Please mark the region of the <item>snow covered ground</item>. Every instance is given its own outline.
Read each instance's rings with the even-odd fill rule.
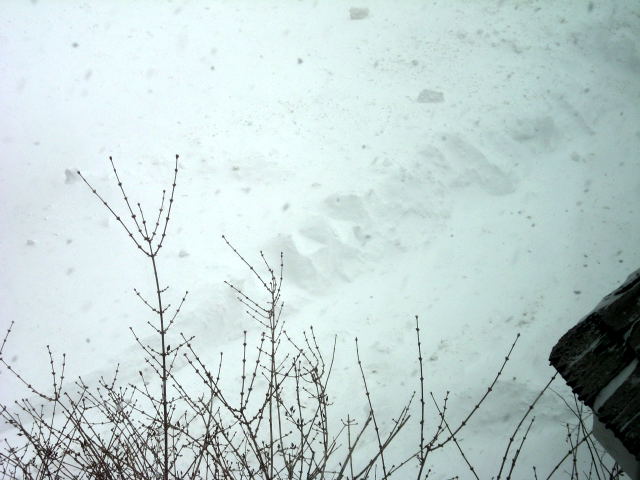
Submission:
[[[439,395],[451,389],[451,419],[461,418],[485,390],[518,331],[523,334],[495,392],[462,437],[466,452],[484,477],[494,475],[508,437],[524,410],[553,373],[546,358],[558,338],[640,265],[640,9],[635,1],[556,2],[543,0],[413,1],[262,1],[67,2],[6,0],[0,20],[0,163],[0,328],[16,322],[5,357],[36,384],[47,385],[48,361],[44,345],[67,354],[67,375],[94,379],[122,363],[124,380],[138,371],[141,357],[127,326],[143,331],[149,313],[132,292],[133,287],[151,292],[151,270],[121,229],[73,172],[78,168],[114,206],[123,207],[107,158],[111,154],[132,197],[152,211],[159,205],[160,191],[170,184],[174,154],[181,156],[175,207],[159,269],[175,303],[189,289],[180,329],[197,336],[199,349],[214,358],[219,351],[237,352],[243,328],[254,329],[223,280],[250,287],[252,277],[219,237],[224,233],[244,255],[258,263],[260,249],[275,260],[281,250],[285,256],[285,312],[289,330],[298,331],[313,325],[327,350],[337,334],[337,364],[332,383],[335,403],[362,415],[364,398],[355,366],[354,339],[357,335],[380,413],[391,417],[416,387],[414,314],[421,318],[428,387]],[[518,471],[529,477],[533,463],[545,473],[565,449],[563,423],[573,418],[553,392],[542,398]],[[469,473],[452,449],[434,461],[434,479]],[[22,395],[3,374],[0,399],[5,402]],[[351,7],[368,8],[365,18],[350,18]],[[562,379],[553,388],[567,395]]]

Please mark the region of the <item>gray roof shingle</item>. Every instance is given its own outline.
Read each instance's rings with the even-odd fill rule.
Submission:
[[[602,423],[613,432],[631,453],[640,461],[640,361],[640,277],[639,268],[618,288],[603,299],[594,310],[563,335],[551,351],[550,362],[584,403],[594,410]]]

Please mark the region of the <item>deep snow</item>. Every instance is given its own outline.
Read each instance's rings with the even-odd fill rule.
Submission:
[[[258,262],[259,249],[274,258],[285,252],[285,315],[291,331],[314,326],[326,348],[338,336],[337,367],[332,382],[335,401],[362,415],[364,399],[355,367],[353,338],[358,335],[379,410],[390,417],[417,386],[413,316],[420,315],[429,390],[452,390],[451,415],[459,419],[484,391],[518,331],[522,336],[498,388],[462,437],[468,454],[484,475],[496,474],[496,463],[519,416],[552,374],[546,357],[556,340],[639,266],[640,134],[640,10],[635,2],[455,1],[279,2],[275,1],[55,2],[5,2],[0,29],[0,118],[3,174],[0,178],[0,328],[17,321],[5,356],[34,383],[47,384],[46,344],[68,356],[67,374],[95,379],[121,362],[124,378],[138,370],[140,355],[127,326],[143,331],[148,314],[131,289],[151,290],[149,265],[74,173],[79,168],[114,206],[123,207],[107,158],[112,154],[127,189],[151,211],[158,207],[161,188],[169,186],[174,153],[181,155],[175,208],[160,269],[175,301],[190,290],[180,328],[196,335],[204,355],[237,351],[243,328],[254,328],[222,280],[250,286],[250,275],[219,237],[224,233],[245,256]],[[529,475],[534,462],[545,473],[565,448],[563,423],[573,418],[559,399],[550,392],[537,407],[537,419],[520,462],[522,475]],[[440,478],[469,472],[452,448],[432,465]],[[1,398],[5,402],[22,395],[3,374]],[[368,7],[366,18],[350,19],[350,7]],[[560,379],[553,388],[568,394]]]

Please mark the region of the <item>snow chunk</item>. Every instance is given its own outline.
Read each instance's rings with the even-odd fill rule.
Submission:
[[[417,98],[417,103],[440,103],[444,101],[444,96],[442,92],[435,91],[427,89],[423,89],[420,93]]]
[[[351,7],[349,11],[351,20],[359,20],[368,17],[369,13],[369,9],[367,8],[355,7]]]

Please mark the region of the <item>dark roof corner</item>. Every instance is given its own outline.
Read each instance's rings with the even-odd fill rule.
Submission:
[[[640,268],[630,275],[622,285],[603,299],[594,310],[563,335],[551,351],[549,361],[583,402],[595,412],[602,423],[611,430],[633,456],[640,461],[640,361],[640,274]]]

